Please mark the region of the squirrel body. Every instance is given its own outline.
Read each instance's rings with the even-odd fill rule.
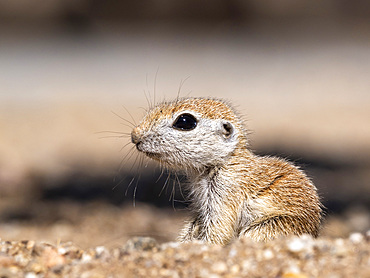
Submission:
[[[245,236],[258,241],[266,241],[280,236],[292,234],[296,235],[309,234],[316,237],[319,231],[322,210],[316,188],[303,172],[291,163],[279,158],[258,156],[249,150],[247,132],[241,118],[228,103],[222,100],[207,98],[184,98],[169,102],[164,102],[150,109],[140,124],[132,130],[131,139],[139,151],[144,153],[149,157],[172,169],[184,171],[189,179],[189,198],[192,217],[186,224],[178,239],[183,242],[195,240],[224,245],[237,238]]]

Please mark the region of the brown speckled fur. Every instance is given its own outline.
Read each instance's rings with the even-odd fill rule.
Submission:
[[[225,101],[209,98],[185,98],[170,102],[164,102],[151,109],[141,122],[132,132],[132,140],[140,151],[172,168],[185,171],[188,175],[190,183],[189,188],[190,209],[193,217],[185,226],[180,236],[181,241],[199,240],[215,244],[226,244],[236,238],[246,236],[258,241],[263,241],[290,234],[300,235],[306,233],[316,237],[319,231],[321,215],[321,205],[314,185],[300,169],[285,160],[273,157],[261,157],[254,154],[248,149],[247,133],[240,116]],[[179,131],[172,128],[173,121],[183,112],[194,114],[198,121],[198,125],[193,131]],[[223,123],[231,123],[233,131],[231,138],[221,135]]]

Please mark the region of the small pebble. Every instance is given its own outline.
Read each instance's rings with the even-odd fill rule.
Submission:
[[[307,276],[301,273],[296,273],[286,272],[288,273],[284,273],[282,276],[282,278],[307,278]]]
[[[103,246],[98,246],[95,248],[96,254],[97,256],[101,256],[102,253],[106,251],[106,248]]]
[[[220,261],[215,263],[214,263],[211,268],[215,273],[220,274],[225,273],[227,271],[227,267],[226,263]]]
[[[30,250],[35,246],[35,241],[28,241],[26,245],[26,247],[29,251]]]
[[[84,253],[83,254],[81,258],[81,261],[84,262],[90,262],[92,260],[92,256],[90,254]]]
[[[293,238],[292,240],[288,242],[288,250],[294,253],[298,253],[304,250],[306,246],[304,241],[300,238]]]
[[[35,273],[29,272],[25,274],[25,278],[37,278],[37,275]]]
[[[232,248],[229,252],[229,258],[232,258],[236,256],[237,255],[237,251],[236,248]]]
[[[263,255],[264,259],[269,260],[273,258],[274,258],[274,256],[273,252],[269,249],[263,251]]]
[[[240,268],[239,265],[235,264],[230,268],[230,272],[234,274],[236,274],[240,272]]]
[[[57,252],[58,250],[58,254],[63,255],[65,255],[67,253],[67,249],[62,247],[58,247]]]
[[[349,239],[352,243],[357,244],[361,243],[363,241],[364,237],[361,233],[352,233],[349,237]]]
[[[162,244],[162,250],[164,250],[168,248],[174,248],[172,249],[178,248],[180,247],[182,243],[178,242],[170,242]]]
[[[153,238],[147,237],[135,237],[133,238],[128,240],[123,248],[126,251],[132,251],[136,250],[147,251],[151,250],[156,247],[158,246],[158,245],[157,241]]]

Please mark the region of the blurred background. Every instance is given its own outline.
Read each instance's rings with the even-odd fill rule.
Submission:
[[[5,239],[30,239],[52,241],[72,241],[83,246],[120,244],[130,237],[139,235],[152,236],[161,241],[174,240],[188,212],[176,177],[163,173],[149,161],[139,164],[128,138],[123,134],[132,131],[129,122],[139,122],[149,101],[155,102],[175,98],[180,90],[180,96],[211,96],[229,99],[245,117],[251,134],[251,148],[258,154],[278,155],[287,158],[305,170],[315,183],[326,209],[326,218],[322,234],[329,236],[345,236],[354,231],[365,231],[370,228],[370,127],[370,3],[365,0],[318,1],[314,0],[176,1],[163,0],[141,1],[52,0],[48,1],[33,0],[23,1],[0,0],[0,238]]]

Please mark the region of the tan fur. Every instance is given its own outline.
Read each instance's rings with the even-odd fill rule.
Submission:
[[[186,171],[190,180],[189,193],[192,218],[185,226],[180,236],[181,241],[201,240],[205,242],[217,244],[226,244],[236,238],[247,236],[259,241],[272,239],[282,235],[294,234],[299,235],[306,233],[316,237],[319,231],[321,215],[321,206],[315,187],[305,174],[295,166],[285,160],[273,157],[258,157],[247,148],[247,133],[241,119],[227,103],[221,100],[205,98],[185,98],[170,102],[161,103],[149,111],[142,121],[132,132],[132,142],[136,145],[138,150],[174,169]],[[177,130],[172,126],[177,117],[183,113],[193,114],[197,121],[197,127],[192,131]],[[223,127],[224,123],[232,125],[232,135],[226,136]]]

